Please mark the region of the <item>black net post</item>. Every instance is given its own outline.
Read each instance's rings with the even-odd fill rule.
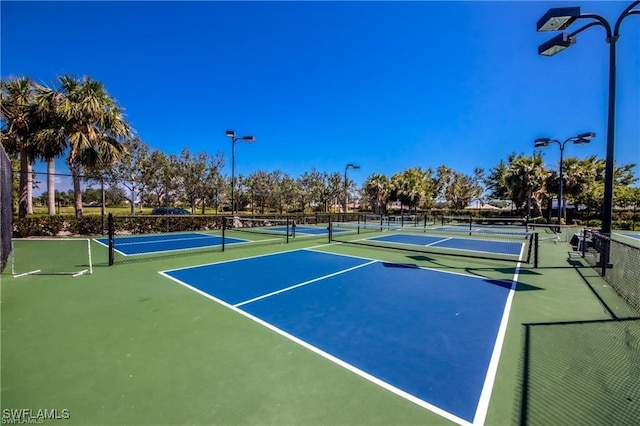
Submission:
[[[332,237],[333,229],[333,225],[331,219],[329,220],[328,229],[328,242],[331,243],[333,238]]]
[[[533,235],[534,255],[534,268],[538,268],[539,256],[539,235],[536,231]]]
[[[115,231],[113,215],[114,214],[110,213],[108,215],[108,263],[111,267],[114,263],[114,245]]]
[[[609,265],[610,259],[610,253],[611,243],[610,238],[601,238],[600,243],[602,244],[600,257],[601,267],[601,276],[605,278],[606,270]]]
[[[226,228],[226,217],[223,216],[222,219],[222,236],[221,249],[223,253],[225,250],[225,246]]]

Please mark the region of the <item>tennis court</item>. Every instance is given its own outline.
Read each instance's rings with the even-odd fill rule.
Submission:
[[[475,234],[438,230],[423,225],[403,227],[382,224],[332,223],[295,226],[295,236],[275,220],[272,226],[253,220],[242,229],[226,229],[225,243],[236,248],[222,252],[220,229],[145,235],[115,235],[117,255],[137,261],[108,263],[107,239],[16,241],[18,261],[24,270],[40,268],[43,260],[71,271],[86,268],[89,243],[94,273],[78,276],[28,275],[12,280],[10,268],[3,272],[2,406],[69,408],[72,424],[409,424],[413,425],[482,424],[632,424],[640,415],[638,345],[640,334],[635,251],[623,244],[616,245],[605,279],[562,238],[540,239],[539,265],[527,261],[527,253],[535,253],[531,235]]]
[[[614,234],[622,241],[634,243],[637,245],[640,241],[640,232],[632,232],[629,231],[625,232],[618,232]]]
[[[437,271],[415,266],[308,250],[307,249],[161,272],[166,276],[252,319],[377,384],[459,424],[483,421],[493,380],[489,367],[492,358],[499,356],[501,345],[499,330],[505,327],[513,282],[480,278],[475,276]]]
[[[522,254],[525,244],[520,242],[491,240],[486,239],[482,240],[448,237],[442,237],[426,235],[397,233],[387,235],[368,238],[364,240],[387,242],[402,245],[425,247],[445,248],[457,251],[502,255],[511,255],[519,258]]]
[[[526,228],[515,226],[496,226],[492,225],[482,226],[477,225],[470,227],[466,224],[462,225],[450,226],[439,226],[430,229],[447,232],[459,232],[487,234],[503,234],[524,235],[528,232]]]
[[[114,239],[114,250],[121,255],[126,256],[144,255],[148,254],[173,252],[206,248],[217,247],[222,245],[222,237],[216,235],[200,233],[181,233],[179,234],[163,234],[131,236],[119,236]],[[228,237],[224,240],[226,244],[236,244],[249,242],[246,240]],[[98,238],[94,240],[107,248],[109,244],[108,238]]]

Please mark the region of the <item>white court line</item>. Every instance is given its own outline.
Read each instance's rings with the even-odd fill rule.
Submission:
[[[239,307],[256,301],[260,300],[282,293],[322,280],[345,273],[362,267],[370,265],[378,261],[373,261],[359,265],[333,273],[310,280],[279,290],[260,296],[244,301],[234,305],[235,307]]]
[[[438,240],[434,242],[430,243],[426,245],[424,245],[424,247],[428,247],[447,241],[453,239],[453,237],[448,237],[450,238],[446,238]]]
[[[209,294],[187,284],[162,272],[158,272],[163,276],[201,295],[222,305],[247,318],[288,339],[363,378],[407,400],[438,415],[462,426],[472,426],[472,423],[427,402],[382,380],[306,342],[286,332],[259,318],[252,315]]]
[[[623,237],[628,238],[637,242],[639,239],[640,241],[640,234],[630,234],[618,233],[614,233],[617,235]]]
[[[515,293],[515,289],[517,285],[524,252],[524,244],[520,253],[519,260],[516,267],[500,324],[493,351],[487,371],[484,384],[481,392],[473,422],[474,425],[483,425],[486,419],[492,392],[495,381],[502,348],[504,343],[511,307]]]

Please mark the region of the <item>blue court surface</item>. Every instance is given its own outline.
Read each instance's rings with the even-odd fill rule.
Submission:
[[[137,236],[115,237],[114,242],[114,250],[125,256],[168,252],[203,248],[217,246],[221,246],[222,242],[222,237],[214,235],[195,233],[144,235]],[[247,243],[247,240],[225,237],[225,244]],[[97,238],[96,241],[108,247],[108,238]]]
[[[618,232],[617,234],[623,237],[629,238],[631,239],[640,240],[640,232]]]
[[[515,226],[499,226],[491,227],[491,225],[487,225],[483,226],[479,225],[473,226],[470,231],[468,223],[467,225],[447,226],[441,226],[431,229],[446,232],[469,232],[483,234],[496,234],[519,235],[526,235],[527,231],[525,227]]]
[[[246,316],[377,384],[460,425],[484,420],[495,373],[489,366],[492,359],[495,367],[498,359],[510,306],[512,283],[373,260],[308,250],[286,252],[161,272],[165,276]]]
[[[475,252],[487,254],[507,255],[517,257],[521,254],[523,243],[514,241],[498,241],[494,240],[461,238],[437,236],[418,234],[409,234],[398,233],[394,234],[368,238],[367,240],[384,242],[403,245],[411,245],[425,247],[438,247],[453,250]]]
[[[328,225],[326,226],[320,227],[305,226],[301,225],[296,225],[296,236],[301,235],[299,234],[306,235],[327,235],[328,233]]]

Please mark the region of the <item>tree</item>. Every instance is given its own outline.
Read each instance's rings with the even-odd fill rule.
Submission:
[[[151,170],[157,168],[151,161],[148,145],[136,137],[126,139],[122,145],[122,151],[114,163],[103,171],[103,175],[106,181],[112,186],[122,185],[130,192],[130,198],[131,214],[135,215],[135,208],[136,196],[141,196],[149,185]]]
[[[510,192],[505,180],[508,167],[506,163],[501,159],[499,163],[495,168],[491,169],[489,175],[484,179],[484,183],[488,192],[488,198],[498,200],[508,200]]]
[[[261,213],[265,213],[265,207],[268,203],[271,193],[270,181],[268,173],[264,171],[256,171],[249,175],[244,181],[244,185],[249,193],[253,211],[256,206],[258,207]]]
[[[410,168],[401,173],[394,174],[391,178],[391,198],[400,201],[403,209],[406,204],[410,212],[413,207],[414,211],[425,202],[427,195],[427,191],[431,188],[432,184],[430,180],[431,171],[426,172],[419,168]]]
[[[22,77],[0,82],[0,119],[2,123],[2,144],[9,155],[19,155],[20,163],[20,176],[18,210],[18,215],[21,219],[32,212],[31,199],[31,163],[34,158],[34,146],[31,139],[33,134],[33,123],[34,87],[29,77]]]
[[[471,203],[472,200],[479,199],[483,192],[483,189],[480,183],[482,180],[483,170],[479,168],[475,168],[473,177],[456,171],[451,171],[448,175],[448,181],[446,186],[445,186],[444,197],[452,206],[455,210],[461,210]]]
[[[168,198],[169,182],[171,182],[175,171],[169,164],[169,160],[163,151],[153,150],[149,157],[149,161],[153,166],[147,170],[148,174],[146,178],[147,182],[147,194],[142,196],[150,197],[149,201],[152,205],[159,206],[163,204],[168,207]]]
[[[305,172],[297,179],[297,182],[299,189],[298,195],[301,203],[301,210],[304,212],[306,205],[310,208],[313,203],[317,202],[318,198],[318,187],[321,185],[322,177],[321,173],[317,171],[314,166],[311,171]]]
[[[59,92],[63,98],[58,106],[58,115],[63,122],[65,136],[70,147],[67,163],[72,173],[76,217],[82,216],[82,195],[80,183],[83,167],[94,167],[98,164],[107,165],[113,163],[123,151],[121,141],[130,136],[132,132],[122,113],[121,109],[116,105],[114,100],[106,91],[101,83],[88,77],[77,79],[67,75],[59,77],[60,86]]]
[[[273,205],[277,208],[278,212],[282,214],[284,210],[289,210],[294,204],[299,190],[298,189],[295,180],[289,175],[283,172],[277,170],[271,173],[271,182],[274,187],[272,192],[273,200]]]
[[[325,213],[329,211],[329,204],[333,201],[345,195],[344,194],[345,185],[343,181],[343,178],[339,172],[335,172],[331,174],[324,172],[320,174],[316,187],[316,194],[318,202],[323,205],[323,209]],[[352,192],[354,185],[353,181],[347,178],[348,180],[346,187],[348,192]]]
[[[67,147],[67,143],[65,131],[64,122],[58,113],[62,101],[62,97],[59,92],[42,85],[36,83],[35,88],[36,93],[35,97],[34,108],[35,133],[33,138],[34,142],[37,147],[37,156],[41,158],[47,162],[47,192],[48,196],[47,201],[49,215],[55,215],[55,159],[63,155]]]
[[[382,214],[386,213],[387,205],[391,192],[391,182],[387,176],[380,174],[373,174],[367,178],[364,184],[364,192],[366,195],[368,201],[372,207],[374,214]]]
[[[534,217],[540,215],[542,211],[542,200],[546,192],[546,183],[549,173],[543,163],[542,153],[535,152],[531,157],[513,154],[510,155],[508,165],[504,177],[504,181],[510,197],[518,210],[523,211],[530,199]]]

